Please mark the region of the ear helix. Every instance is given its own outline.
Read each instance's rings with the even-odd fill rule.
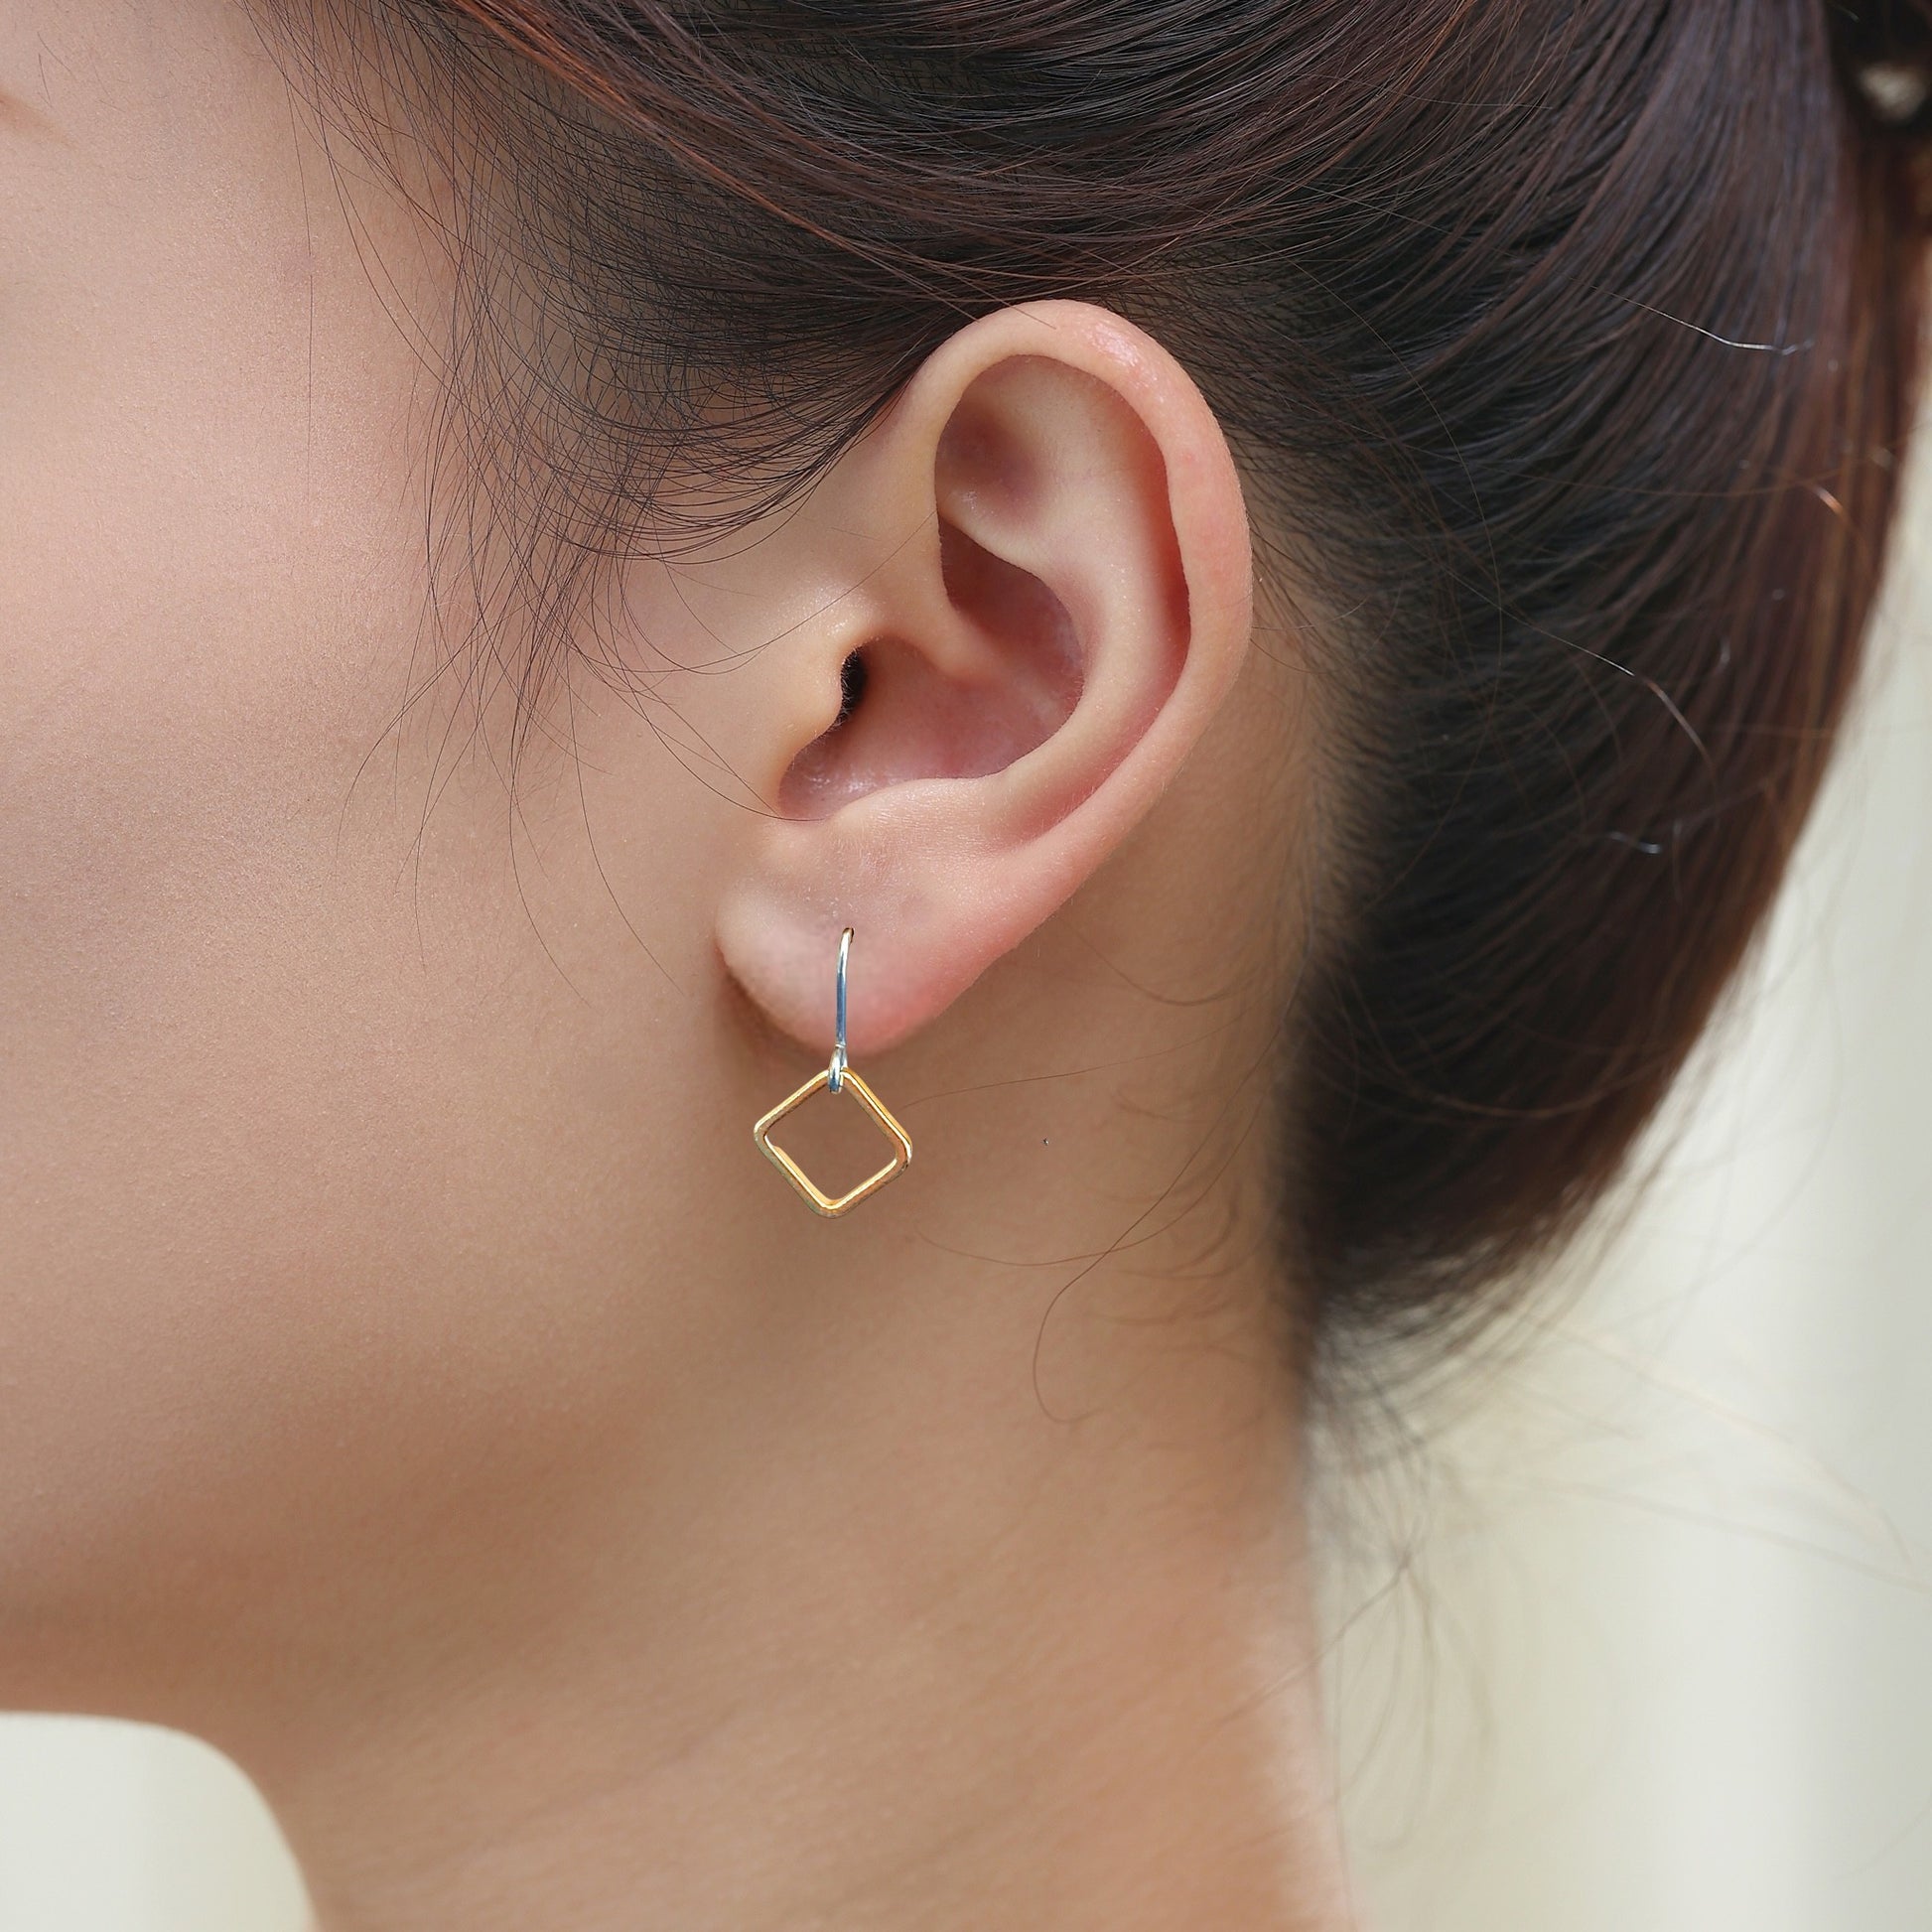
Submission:
[[[837,958],[835,1043],[828,1068],[816,1074],[764,1115],[754,1125],[754,1142],[815,1212],[826,1217],[840,1216],[882,1188],[909,1166],[913,1149],[903,1127],[857,1072],[850,1068],[847,1055],[847,968],[855,930],[848,925],[842,931]],[[889,1163],[841,1196],[833,1197],[822,1191],[788,1153],[769,1138],[772,1128],[822,1089],[834,1096],[849,1092],[894,1147]]]

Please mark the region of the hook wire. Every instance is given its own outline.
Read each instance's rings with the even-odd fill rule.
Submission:
[[[847,1045],[848,964],[854,929],[848,925],[842,931],[837,958],[835,1043],[829,1067],[828,1090],[835,1094],[840,1092],[848,1064]]]

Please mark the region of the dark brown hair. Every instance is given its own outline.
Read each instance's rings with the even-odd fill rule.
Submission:
[[[400,0],[365,3],[461,89],[476,260],[463,379],[494,427],[467,445],[529,536],[527,603],[562,611],[609,557],[664,543],[663,477],[696,466],[747,510],[807,486],[963,319],[1025,298],[1076,295],[1114,306],[1161,336],[1193,373],[1226,429],[1279,550],[1271,574],[1333,614],[1319,662],[1334,718],[1325,781],[1335,825],[1317,972],[1301,990],[1285,1112],[1289,1255],[1331,1328],[1418,1333],[1460,1318],[1575,1225],[1620,1167],[1763,919],[1845,709],[1884,549],[1910,404],[1919,319],[1923,5],[1823,0]],[[483,325],[512,285],[540,322],[515,342]],[[541,648],[509,671],[532,694],[549,670]]]

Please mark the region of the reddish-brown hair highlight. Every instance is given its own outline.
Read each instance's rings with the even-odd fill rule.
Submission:
[[[482,105],[499,197],[536,235],[519,270],[569,318],[572,380],[524,361],[492,390],[542,416],[540,504],[609,556],[649,542],[651,483],[695,454],[759,501],[807,486],[961,320],[1018,299],[1070,294],[1113,304],[1162,336],[1194,373],[1246,466],[1280,584],[1342,616],[1316,647],[1335,729],[1324,775],[1335,827],[1314,971],[1301,986],[1285,1076],[1285,1246],[1331,1330],[1422,1332],[1461,1318],[1573,1227],[1616,1173],[1762,923],[1846,708],[1882,560],[1915,386],[1922,229],[1914,99],[1862,85],[1873,67],[1924,67],[1928,11],[1915,0],[365,0],[408,25]]]

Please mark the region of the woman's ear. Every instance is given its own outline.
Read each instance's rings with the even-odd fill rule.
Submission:
[[[1234,464],[1214,414],[1174,359],[1145,333],[1097,306],[1054,301],[997,312],[967,325],[930,356],[880,423],[823,480],[786,528],[784,554],[843,557],[852,588],[788,629],[768,660],[751,781],[775,809],[753,821],[717,903],[717,942],[731,974],[779,1028],[816,1047],[830,1047],[832,965],[841,926],[853,925],[850,1037],[854,1056],[878,1053],[934,1019],[994,961],[1054,912],[1130,834],[1188,756],[1233,683],[1248,644],[1253,584],[1247,518]]]

